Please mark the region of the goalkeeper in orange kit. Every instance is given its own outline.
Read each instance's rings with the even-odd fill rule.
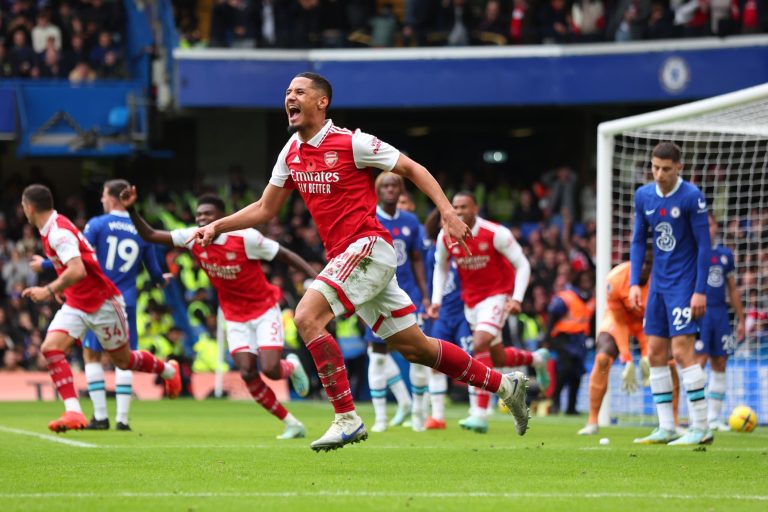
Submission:
[[[652,263],[652,252],[648,252],[643,266],[640,281],[642,296],[642,306],[634,309],[628,299],[629,292],[630,262],[624,262],[613,268],[607,276],[607,301],[604,316],[598,330],[596,355],[590,378],[589,390],[590,406],[588,424],[577,433],[581,435],[593,435],[598,433],[598,415],[607,387],[611,367],[618,355],[625,366],[622,375],[622,389],[631,394],[638,389],[637,373],[630,349],[630,336],[635,337],[640,347],[641,357],[640,365],[644,386],[648,386],[649,370],[647,341],[643,329],[643,320],[650,281],[650,274]],[[679,393],[679,380],[673,367],[673,404],[677,423],[677,404]],[[670,359],[670,364],[674,366],[674,361]]]

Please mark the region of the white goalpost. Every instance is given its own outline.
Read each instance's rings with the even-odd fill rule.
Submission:
[[[628,259],[633,223],[633,198],[636,187],[652,180],[649,161],[652,148],[660,141],[674,141],[683,149],[683,176],[703,191],[720,224],[719,240],[735,254],[737,280],[747,314],[748,335],[728,363],[725,415],[737,405],[745,403],[757,411],[760,424],[768,421],[768,83],[743,90],[658,111],[602,123],[598,128],[597,161],[597,305],[598,325],[606,303],[605,276],[613,266]],[[630,395],[621,391],[621,367],[617,364],[612,368],[608,391],[600,416],[600,425],[607,425],[617,418],[627,422],[651,421],[655,416],[650,390],[644,389]],[[686,416],[684,395],[680,399],[682,417]]]

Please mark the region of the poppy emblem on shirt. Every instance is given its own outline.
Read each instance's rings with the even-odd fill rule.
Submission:
[[[338,153],[335,151],[329,151],[324,153],[324,161],[327,167],[331,168],[335,166],[338,162]]]
[[[480,242],[478,245],[478,247],[480,251],[484,251],[488,250],[489,246],[490,245],[486,242]]]
[[[392,234],[396,236],[397,236],[401,233],[400,232],[399,228],[395,227],[394,229],[393,227]]]
[[[716,264],[717,262],[717,258],[716,256],[712,256],[711,261],[712,264]]]
[[[667,213],[665,208],[661,208],[659,212],[659,213],[662,217],[666,216]]]
[[[314,172],[316,167],[316,164],[311,160],[307,160],[306,164],[306,168],[307,172]]]
[[[236,259],[236,254],[233,252],[226,252],[225,256],[227,260],[231,261]]]
[[[678,218],[680,215],[680,209],[677,207],[673,207],[670,211],[670,213],[671,217],[676,218]]]

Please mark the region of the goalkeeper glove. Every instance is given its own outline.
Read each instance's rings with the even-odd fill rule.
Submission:
[[[642,384],[644,387],[648,387],[650,383],[650,365],[648,356],[645,356],[640,359],[640,364],[639,364],[642,376],[643,377]]]
[[[635,367],[634,362],[630,361],[625,364],[624,370],[622,372],[622,390],[630,394],[635,392],[638,388]]]

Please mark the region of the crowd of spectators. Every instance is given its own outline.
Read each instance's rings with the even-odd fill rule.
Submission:
[[[618,42],[669,38],[768,32],[768,5],[758,0],[380,0],[215,0],[211,8],[201,6],[194,0],[174,0],[182,47],[289,48],[389,47],[493,45],[614,41]]]
[[[54,0],[48,1],[16,0],[0,0],[0,77],[68,79],[73,82],[86,82],[101,78],[119,78],[125,75],[122,49],[124,28],[124,20],[122,2],[114,0]]]

